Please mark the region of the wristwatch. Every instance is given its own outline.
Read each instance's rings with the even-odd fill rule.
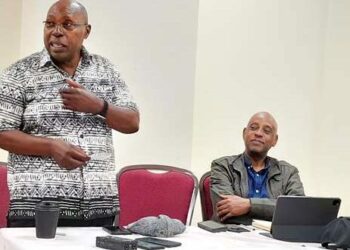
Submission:
[[[100,115],[104,117],[106,117],[107,112],[108,110],[108,106],[109,106],[107,101],[105,99],[104,101],[102,110],[97,114]]]

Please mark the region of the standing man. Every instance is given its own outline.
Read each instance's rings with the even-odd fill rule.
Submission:
[[[58,201],[60,208],[59,226],[99,226],[112,223],[118,206],[116,180],[112,139],[112,129],[125,133],[136,133],[139,128],[139,114],[135,103],[130,96],[128,89],[115,67],[106,59],[97,55],[90,54],[83,45],[83,41],[88,38],[91,30],[86,9],[77,1],[61,0],[51,5],[44,23],[44,39],[45,49],[15,63],[4,72],[0,79],[0,147],[9,151],[8,170],[8,177],[11,199],[8,220],[8,226],[35,226],[34,210],[37,203],[43,200]]]
[[[279,195],[293,195],[304,196],[304,190],[300,179],[297,168],[284,161],[280,161],[267,155],[270,148],[276,145],[278,139],[277,128],[277,124],[272,115],[266,112],[259,112],[252,116],[243,132],[243,137],[245,145],[245,151],[243,154],[223,157],[213,161],[211,169],[211,196],[213,201],[214,211],[214,219],[228,223],[236,223],[251,224],[251,219],[256,218],[268,220],[272,219],[274,209],[276,200]]]

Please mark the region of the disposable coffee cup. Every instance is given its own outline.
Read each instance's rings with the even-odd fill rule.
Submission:
[[[59,207],[57,203],[49,201],[43,201],[39,203],[38,203],[35,209],[35,217],[36,233],[36,237],[39,238],[44,238],[46,239],[55,238],[57,225],[59,216]]]

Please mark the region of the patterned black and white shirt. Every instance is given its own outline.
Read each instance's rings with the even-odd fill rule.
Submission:
[[[62,101],[59,90],[68,86],[64,79],[70,78],[68,74],[57,67],[51,60],[48,53],[45,49],[17,62],[4,71],[0,79],[0,131],[19,130],[31,135],[63,140],[80,147],[91,156],[91,160],[84,166],[73,170],[69,170],[59,167],[51,157],[40,157],[14,154],[10,152],[8,162],[8,178],[11,200],[9,217],[19,219],[33,217],[35,205],[42,200],[50,200],[59,202],[61,210],[60,218],[90,219],[114,216],[118,206],[115,165],[111,129],[107,126],[104,118],[96,115],[63,109]],[[99,97],[117,106],[137,110],[137,107],[131,96],[125,83],[120,79],[118,71],[108,60],[100,56],[89,54],[83,47],[81,60],[73,79]]]

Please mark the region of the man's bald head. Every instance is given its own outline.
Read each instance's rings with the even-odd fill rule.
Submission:
[[[48,12],[49,13],[55,8],[61,9],[59,10],[65,9],[66,13],[75,14],[79,13],[83,16],[85,25],[86,24],[88,24],[88,15],[85,7],[80,3],[76,1],[72,0],[60,0],[56,2],[50,7],[50,8]]]
[[[251,117],[246,127],[243,131],[243,137],[245,144],[246,149],[246,153],[251,157],[255,159],[264,159],[267,155],[270,148],[276,145],[278,138],[277,131],[277,127],[278,129],[277,123],[271,114],[267,112],[258,112]]]
[[[276,121],[272,115],[268,112],[263,111],[261,112],[255,113],[250,119],[247,125],[248,127],[250,123],[256,118],[260,118],[270,122],[274,129],[277,134],[278,128],[278,126]]]
[[[88,24],[88,19],[87,12],[84,6],[77,1],[67,0],[60,0],[53,4],[48,11],[45,23],[44,34],[44,40],[45,46],[51,58],[56,64],[57,66],[66,71],[68,70],[71,75],[73,74],[80,60],[84,40],[87,39],[91,31],[91,25]]]

